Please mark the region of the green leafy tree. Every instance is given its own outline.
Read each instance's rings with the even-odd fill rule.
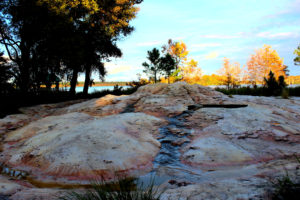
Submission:
[[[279,76],[277,81],[274,74],[271,70],[268,77],[269,78],[264,78],[265,86],[267,90],[267,95],[273,95],[277,96],[281,94],[284,89],[285,89],[286,85],[284,78],[284,76]]]
[[[72,74],[70,92],[74,94],[79,73],[85,71],[87,75],[86,82],[90,82],[90,77],[91,71],[95,70],[99,71],[100,76],[104,78],[105,72],[103,62],[112,56],[119,57],[121,53],[120,49],[116,46],[116,42],[121,38],[126,36],[133,31],[133,27],[128,23],[136,16],[138,9],[135,5],[143,1],[137,0],[92,0],[94,1],[78,0],[73,1],[65,0],[50,1],[44,0],[4,0],[0,2],[0,42],[4,47],[10,58],[18,67],[18,75],[17,85],[25,92],[34,88],[47,81],[47,77],[61,75],[65,73]]]
[[[105,61],[110,57],[119,57],[122,55],[120,49],[117,48],[116,43],[117,40],[130,34],[135,29],[128,23],[135,18],[139,9],[135,6],[143,1],[141,0],[94,0],[90,1],[86,0],[76,0],[72,1],[66,0],[59,0],[55,1],[49,0],[38,0],[39,4],[46,5],[50,8],[49,9],[61,15],[67,16],[73,24],[75,28],[75,32],[81,34],[80,42],[84,43],[83,46],[89,48],[79,48],[85,50],[84,52],[80,52],[74,55],[71,54],[68,63],[73,71],[71,82],[70,92],[75,93],[76,84],[78,75],[79,72],[84,71],[86,75],[84,93],[87,93],[90,80],[91,71],[98,70],[101,79],[103,79],[105,75],[105,71],[103,63]],[[77,61],[72,62],[79,59],[82,63]],[[88,60],[91,62],[86,62]]]
[[[158,77],[157,77],[161,71],[160,64],[161,59],[160,58],[160,53],[158,49],[155,48],[151,51],[146,52],[148,53],[147,59],[149,60],[149,63],[145,62],[142,64],[144,67],[145,68],[144,73],[149,74],[151,78],[153,78],[155,83],[157,83]]]
[[[163,72],[165,76],[168,80],[168,83],[170,83],[170,77],[174,72],[176,69],[176,63],[173,57],[172,57],[168,52],[165,56],[160,59],[159,67],[162,72]]]

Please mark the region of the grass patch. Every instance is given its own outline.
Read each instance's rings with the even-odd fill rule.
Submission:
[[[149,186],[144,189],[143,184],[136,184],[134,179],[125,179],[121,180],[108,184],[104,184],[100,182],[93,183],[91,189],[87,189],[83,191],[73,191],[68,193],[62,197],[58,198],[61,200],[159,200],[161,195],[155,187],[152,180]]]
[[[276,200],[299,200],[300,196],[300,181],[298,180],[297,182],[292,180],[289,176],[288,173],[287,175],[283,177],[276,180],[273,184],[273,186],[275,189],[274,194],[273,192],[272,197],[271,199]]]
[[[286,170],[286,175],[280,178],[278,178],[272,181],[271,179],[271,182],[273,190],[273,191],[270,196],[270,199],[275,200],[299,200],[300,196],[300,175],[296,173],[293,179],[289,176],[288,172]],[[296,159],[300,165],[300,160],[297,156]]]

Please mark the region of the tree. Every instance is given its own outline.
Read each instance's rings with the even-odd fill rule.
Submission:
[[[267,95],[280,95],[286,86],[285,80],[284,76],[279,76],[277,81],[274,74],[272,71],[270,71],[268,77],[269,78],[264,78],[264,83],[267,90]]]
[[[117,47],[115,42],[123,36],[126,36],[133,31],[133,27],[128,24],[133,19],[134,19],[139,9],[134,5],[141,3],[143,0],[93,0],[89,1],[85,0],[73,0],[75,1],[61,0],[54,1],[50,0],[39,0],[40,4],[46,4],[49,8],[57,13],[68,16],[73,23],[77,30],[83,32],[81,39],[89,45],[87,51],[93,51],[90,55],[84,56],[85,60],[90,59],[91,55],[97,55],[100,57],[91,56],[95,59],[90,64],[84,63],[82,66],[86,73],[84,93],[87,93],[90,80],[90,75],[94,68],[99,70],[100,79],[104,77],[105,73],[102,62],[111,56],[120,57],[122,52]],[[74,94],[76,85],[78,73],[81,69],[77,61],[77,65],[73,67],[73,76],[72,76],[70,92]],[[92,42],[89,38],[93,38]],[[97,33],[93,34],[90,33]]]
[[[13,78],[13,72],[10,64],[8,63],[7,58],[6,58],[2,55],[5,53],[1,52],[0,53],[0,94],[4,94],[12,90],[13,90],[13,88],[12,83],[8,82]]]
[[[187,56],[189,52],[187,51],[187,47],[185,43],[181,42],[173,42],[172,39],[169,39],[168,44],[163,46],[162,49],[163,53],[168,53],[174,58],[175,62],[176,70],[180,67],[179,66],[183,65],[183,62],[187,60]]]
[[[76,0],[72,1],[66,0],[59,0],[55,1],[49,0],[4,0],[0,2],[1,25],[0,30],[1,42],[5,47],[11,60],[18,65],[19,71],[18,86],[25,92],[42,82],[41,77],[47,77],[53,74],[57,75],[65,71],[72,72],[70,93],[74,93],[79,72],[85,71],[89,77],[90,71],[94,69],[99,69],[101,77],[105,75],[105,71],[101,63],[107,60],[111,56],[121,56],[121,52],[116,45],[117,40],[133,31],[133,27],[128,24],[136,15],[138,9],[135,5],[142,2],[141,0]],[[91,62],[86,62],[89,58]],[[55,20],[58,25],[53,23]],[[88,82],[90,78],[85,79]]]
[[[258,49],[254,55],[251,55],[249,60],[247,63],[248,68],[249,80],[254,86],[258,83],[262,83],[264,79],[265,76],[266,78],[268,74],[271,70],[272,71],[277,79],[280,75],[286,77],[287,65],[286,67],[283,63],[283,59],[279,57],[278,53],[274,50],[272,49],[270,45],[264,45],[262,48]]]
[[[48,77],[57,76],[61,71],[61,62],[66,60],[66,56],[71,50],[75,56],[76,54],[75,38],[73,36],[74,30],[73,25],[66,16],[58,15],[50,11],[46,6],[37,4],[37,0],[16,0],[12,1],[8,0],[0,1],[0,9],[1,19],[0,34],[1,38],[0,42],[4,47],[10,59],[16,66],[16,85],[24,94],[30,90],[38,89],[41,84],[50,82]]]
[[[294,52],[294,53],[296,56],[295,60],[294,58],[295,65],[300,65],[300,44],[298,47]]]
[[[222,78],[221,76],[214,74],[210,75],[204,75],[202,76],[200,81],[199,84],[206,86],[210,85],[214,85],[214,86],[218,85],[222,85],[222,81],[221,83]]]
[[[0,29],[1,43],[4,47],[11,61],[18,65],[18,74],[19,74],[17,82],[22,91],[25,92],[29,90],[30,84],[30,72],[32,68],[32,64],[31,59],[33,55],[33,50],[35,46],[37,39],[39,41],[40,33],[32,31],[39,27],[37,23],[38,17],[43,16],[42,9],[37,11],[34,0],[24,1],[26,0],[12,1],[4,0],[0,2],[0,11],[1,15],[0,24]],[[30,18],[31,12],[37,14],[37,16],[33,16]]]
[[[165,56],[160,59],[159,68],[165,75],[165,79],[166,78],[168,79],[168,83],[170,83],[170,77],[173,72],[174,72],[176,63],[175,62],[174,58],[173,58],[168,52]]]
[[[193,59],[189,61],[186,66],[182,67],[181,66],[182,81],[185,81],[190,84],[194,84],[200,82],[202,74],[201,68],[198,67],[198,62],[197,62]]]
[[[146,52],[148,53],[147,59],[150,61],[149,65],[147,62],[145,62],[142,64],[144,67],[145,68],[144,73],[149,74],[150,74],[150,77],[153,78],[155,83],[156,83],[158,79],[157,78],[158,74],[161,72],[160,63],[161,59],[160,58],[160,53],[158,49],[155,48],[151,51]]]
[[[239,63],[237,62],[236,62],[233,64],[231,64],[229,59],[225,57],[224,60],[223,66],[218,72],[221,77],[221,82],[222,80],[223,84],[227,86],[227,89],[234,87],[233,88],[240,84],[242,72],[242,70]]]

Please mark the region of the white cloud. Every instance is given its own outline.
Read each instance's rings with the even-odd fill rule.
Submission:
[[[295,38],[299,37],[299,34],[298,33],[290,32],[273,33],[270,32],[262,32],[255,35],[258,37],[269,39],[282,39]]]
[[[206,54],[204,58],[207,60],[209,60],[217,58],[219,55],[220,54],[216,51],[212,52],[211,52],[207,54]]]
[[[108,75],[112,75],[122,73],[129,71],[133,70],[132,69],[132,67],[127,65],[119,65],[112,63],[105,63],[105,69],[107,70],[108,74]]]

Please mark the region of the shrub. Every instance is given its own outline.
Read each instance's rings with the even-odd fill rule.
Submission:
[[[287,99],[289,98],[289,93],[287,89],[283,89],[281,95],[282,98]]]
[[[270,197],[271,197],[272,200],[298,200],[300,196],[300,178],[299,174],[295,173],[295,177],[292,181],[292,179],[289,175],[287,171],[286,174],[286,175],[273,181],[271,179],[272,187],[274,188],[272,193]],[[297,156],[296,159],[300,165],[300,160]]]
[[[124,179],[108,184],[103,184],[99,182],[93,183],[91,189],[88,189],[82,192],[78,192],[76,191],[70,192],[64,196],[59,198],[61,200],[159,200],[161,194],[159,194],[157,189],[153,189],[155,188],[152,180],[150,184],[146,189],[142,189],[143,185],[136,186],[135,180],[131,179]]]

